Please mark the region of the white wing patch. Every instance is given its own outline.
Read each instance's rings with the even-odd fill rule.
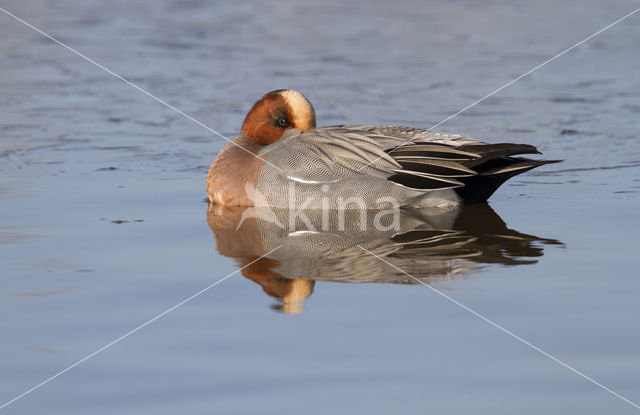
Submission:
[[[336,183],[338,180],[323,181],[307,180],[297,177],[287,176],[287,179],[289,179],[296,182],[306,184],[321,184]]]

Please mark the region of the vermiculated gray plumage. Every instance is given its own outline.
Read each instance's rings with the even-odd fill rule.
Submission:
[[[436,206],[445,204],[472,203],[487,200],[501,184],[513,176],[558,160],[534,160],[518,156],[524,154],[540,154],[533,145],[507,143],[489,144],[461,135],[436,133],[427,130],[398,126],[336,126],[317,128],[303,133],[294,129],[287,130],[281,139],[265,148],[260,154],[281,171],[266,164],[256,187],[270,206],[289,207],[293,204],[305,204],[304,208],[358,208],[358,199],[368,208],[384,208],[379,201],[396,200],[400,206]],[[347,206],[339,206],[341,200],[352,200]],[[295,185],[293,202],[290,190]],[[272,189],[282,189],[276,193]]]

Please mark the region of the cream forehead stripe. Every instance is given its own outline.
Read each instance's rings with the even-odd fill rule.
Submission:
[[[294,117],[293,124],[298,128],[306,130],[313,128],[314,118],[313,108],[307,99],[300,93],[294,90],[286,90],[281,92],[281,94],[287,104],[291,107]]]

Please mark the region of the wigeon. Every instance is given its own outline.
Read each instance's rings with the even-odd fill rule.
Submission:
[[[486,201],[503,182],[516,175],[557,160],[536,160],[515,156],[523,154],[540,154],[533,145],[504,143],[490,144],[457,134],[443,134],[423,129],[403,126],[374,126],[352,125],[317,127],[314,108],[302,94],[294,90],[276,90],[268,93],[255,103],[245,118],[240,135],[222,149],[210,167],[206,183],[208,200],[212,203],[227,206],[251,206],[281,208],[337,208],[341,209],[403,207],[438,207]]]

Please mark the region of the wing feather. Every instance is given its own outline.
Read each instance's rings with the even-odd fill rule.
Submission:
[[[302,133],[297,130],[288,130],[279,141],[265,147],[264,153],[276,158],[277,165],[285,167],[287,176],[312,181],[317,183],[334,182],[359,175],[379,177],[408,188],[425,192],[433,190],[454,189],[465,202],[485,200],[506,180],[512,176],[553,161],[535,160],[512,156],[524,154],[540,154],[533,145],[507,143],[489,144],[458,134],[443,134],[417,128],[397,126],[338,126],[319,128]]]

